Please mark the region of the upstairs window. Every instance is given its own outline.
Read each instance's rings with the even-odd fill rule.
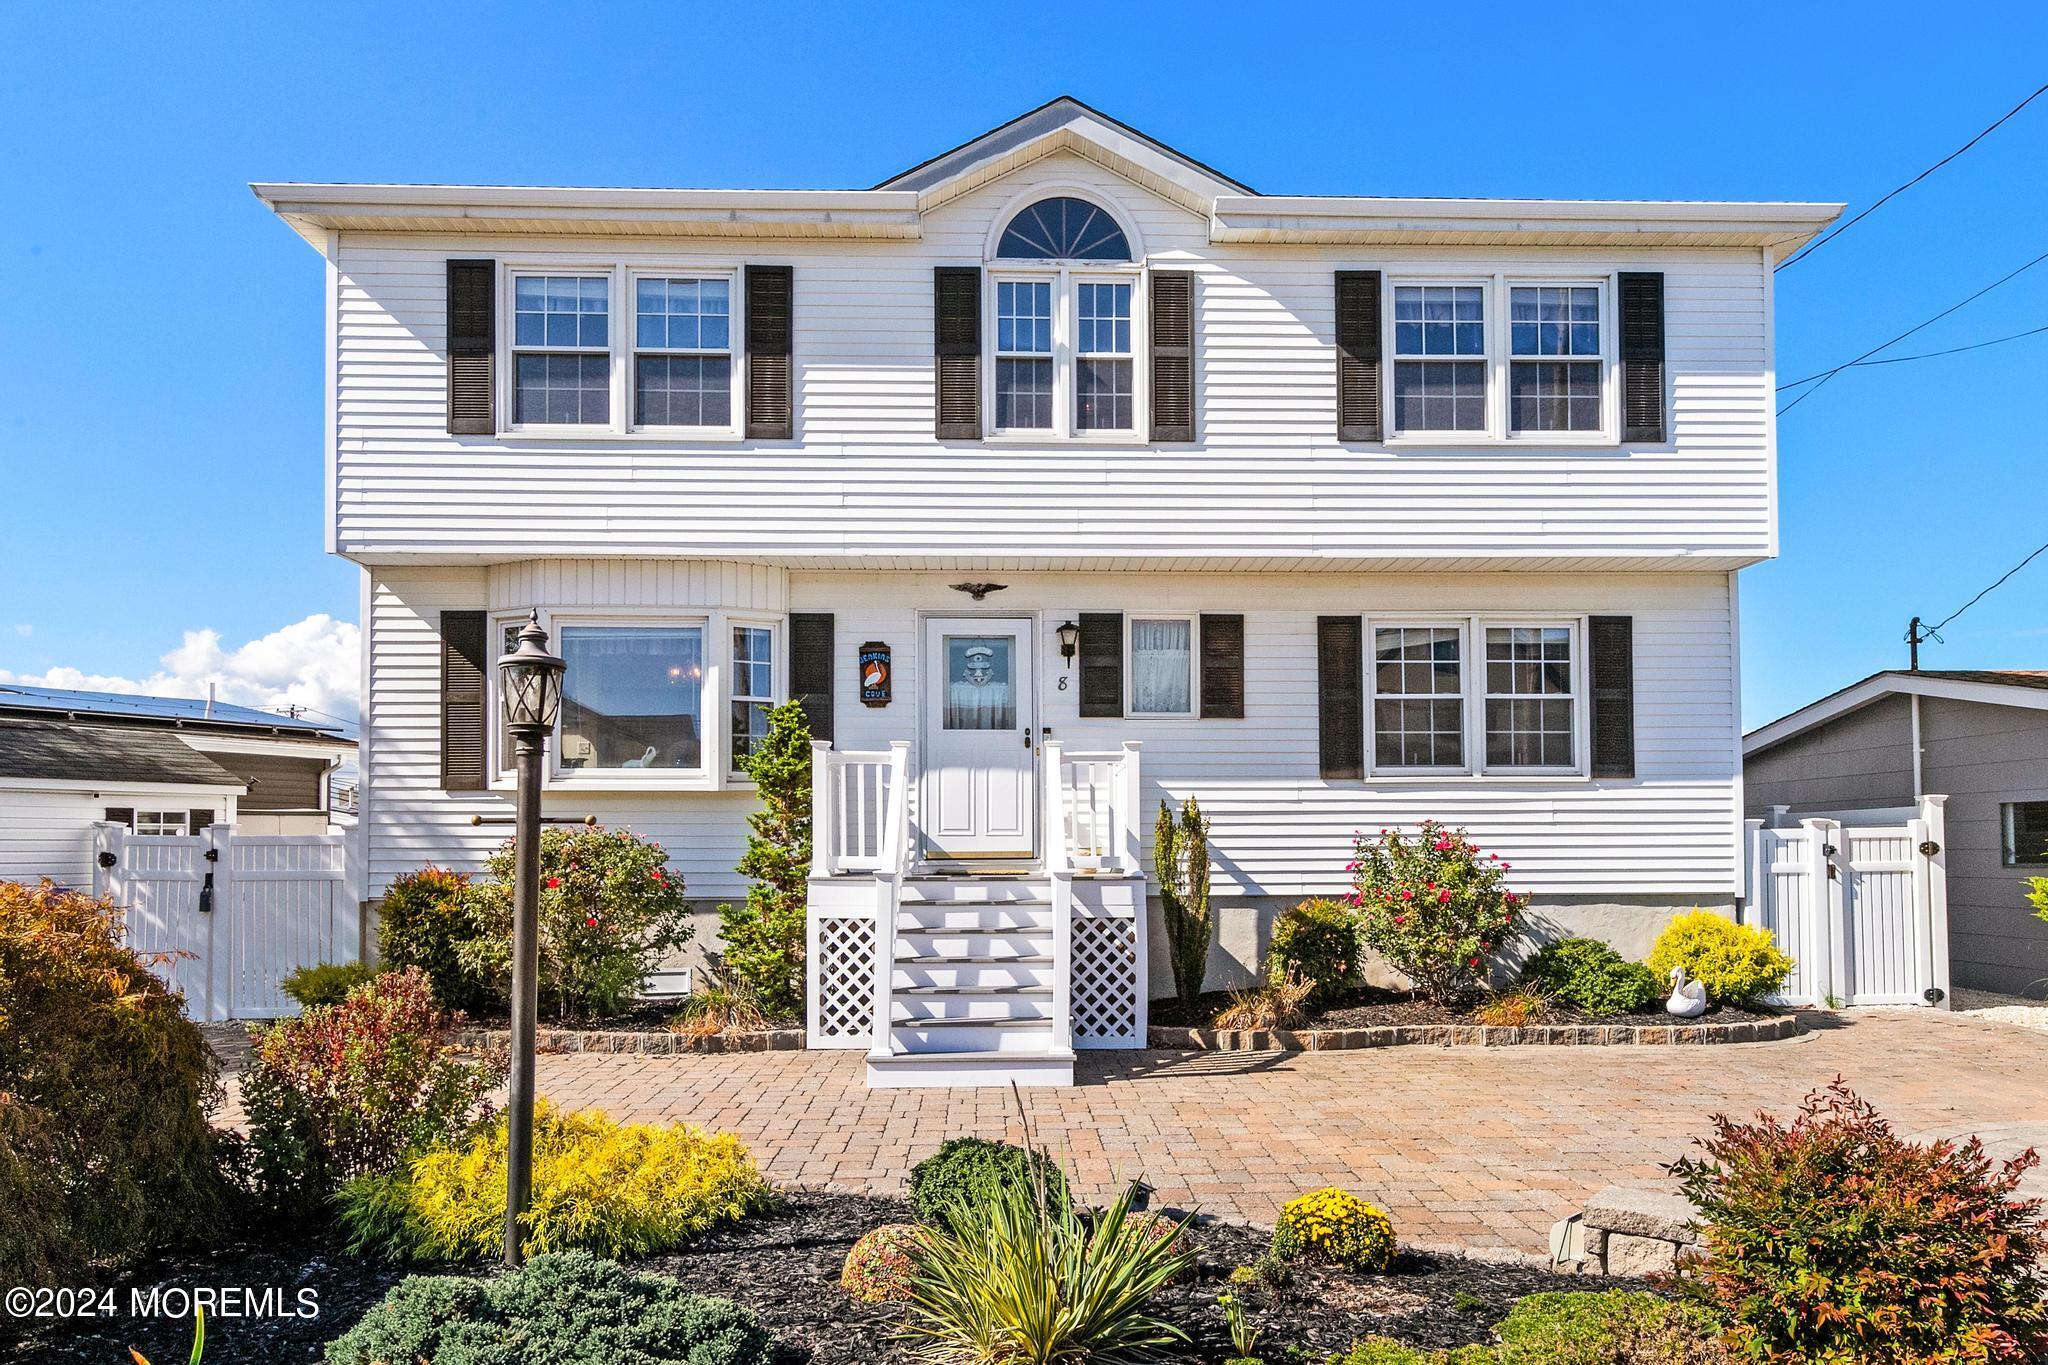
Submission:
[[[993,369],[990,384],[994,432],[1057,436],[1136,434],[1140,420],[1137,317],[1143,300],[1128,238],[1109,211],[1076,197],[1058,196],[1036,201],[1014,215],[999,236],[990,273]]]
[[[1131,315],[1132,284],[1122,282],[1091,282],[1084,280],[1078,283],[1078,325],[1076,373],[1076,428],[1082,430],[1128,431],[1133,429],[1133,369]]]
[[[733,367],[731,337],[731,281],[724,278],[639,277],[634,280],[635,314],[634,359],[634,423],[644,427],[668,426],[730,428],[733,421]]]
[[[1394,290],[1394,428],[1397,433],[1430,432],[1484,432],[1487,423],[1484,285],[1397,285]]]
[[[518,425],[608,425],[611,420],[610,393],[609,276],[519,275],[514,277],[514,422]]]
[[[1596,432],[1602,428],[1602,347],[1601,290],[1594,285],[1515,286],[1510,290],[1511,428],[1515,433]]]
[[[1132,255],[1125,235],[1112,216],[1096,205],[1074,197],[1054,197],[1036,202],[1015,215],[1000,239],[996,253],[999,258],[1112,262],[1128,262]]]
[[[1047,281],[999,281],[996,286],[996,387],[995,424],[998,430],[1051,430],[1054,418],[1053,285]]]

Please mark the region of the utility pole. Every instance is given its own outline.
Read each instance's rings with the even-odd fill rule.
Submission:
[[[1919,660],[1918,653],[1920,645],[1928,636],[1921,631],[1921,617],[1915,616],[1910,620],[1907,634],[1905,638],[1909,646],[1909,670],[1915,672],[1919,671]]]

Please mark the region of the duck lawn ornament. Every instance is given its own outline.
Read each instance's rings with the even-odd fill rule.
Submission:
[[[1666,1005],[1667,1014],[1679,1018],[1697,1018],[1707,1010],[1708,1001],[1704,986],[1698,982],[1688,980],[1683,967],[1674,967],[1670,974],[1674,989]]]

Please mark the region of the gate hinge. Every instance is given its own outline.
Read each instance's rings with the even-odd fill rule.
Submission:
[[[1931,840],[1925,840],[1918,845],[1918,850],[1921,855],[1932,858],[1943,850],[1938,842]]]

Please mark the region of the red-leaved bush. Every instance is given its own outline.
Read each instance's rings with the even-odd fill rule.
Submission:
[[[299,1018],[280,1021],[264,1035],[243,1081],[242,1102],[249,1122],[251,1175],[257,1197],[275,1213],[311,1210],[349,1178],[392,1171],[407,1150],[447,1143],[488,1112],[486,1097],[507,1072],[503,1057],[472,1058],[442,1041],[447,1019],[435,1004],[426,976],[416,968],[380,976],[356,988],[337,1006],[308,1008]]]
[[[1877,1111],[1837,1081],[1809,1095],[1789,1126],[1768,1114],[1747,1125],[1717,1116],[1712,1137],[1699,1140],[1709,1159],[1682,1159],[1671,1168],[1702,1216],[1707,1254],[1692,1285],[1730,1324],[1729,1344],[1740,1358],[1779,1365],[1950,1365],[2033,1360],[2048,1344],[2048,1305],[2043,1304],[2041,1202],[2012,1197],[2022,1175],[2037,1162],[2034,1152],[1994,1165],[1977,1141],[1918,1144],[1896,1137]]]

